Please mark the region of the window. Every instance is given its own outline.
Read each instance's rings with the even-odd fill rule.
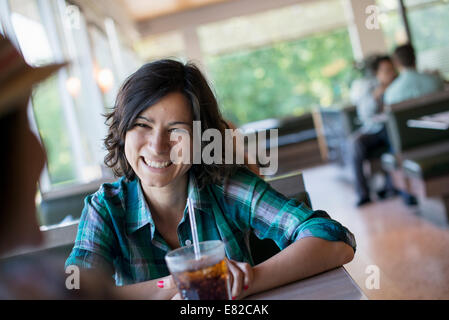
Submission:
[[[410,29],[413,44],[417,53],[417,64],[418,69],[431,71],[438,70],[447,78],[449,78],[449,44],[447,40],[447,31],[449,27],[449,1],[445,0],[406,0],[405,4],[407,12],[407,17]],[[407,41],[407,37],[403,23],[398,11],[398,6],[397,1],[379,0],[377,2],[381,9],[382,13],[380,17],[381,25],[385,35],[389,50],[393,51],[396,46],[403,44]]]
[[[33,92],[32,101],[35,117],[39,129],[39,133],[47,152],[48,164],[48,170],[51,184],[56,185],[64,182],[73,181],[76,177],[73,162],[73,151],[70,145],[69,137],[67,133],[64,117],[61,107],[62,102],[60,94],[58,90],[58,76],[56,75],[41,83]],[[36,1],[22,0],[10,1],[11,21],[22,52],[27,62],[32,65],[36,66],[55,62],[55,58],[48,39],[47,33],[44,27],[41,15]]]
[[[312,3],[301,4],[244,17],[240,17],[199,27],[198,31],[208,70],[218,96],[225,117],[237,125],[249,122],[273,117],[277,118],[292,115],[299,115],[311,110],[315,106],[329,106],[347,100],[350,85],[356,74],[354,70],[352,49],[346,23],[342,1],[321,1]]]
[[[407,42],[407,36],[406,31],[400,16],[398,6],[398,1],[384,0],[377,0],[377,4],[380,8],[381,15],[380,13],[379,19],[381,26],[384,35],[388,50],[391,51],[397,46],[403,44]]]
[[[86,23],[82,12],[78,7],[70,6],[62,0],[57,1],[15,0],[9,2],[9,13],[14,34],[28,63],[35,66],[61,61],[68,61],[69,65],[51,78],[41,84],[33,91],[32,100],[34,115],[40,135],[47,152],[49,185],[41,184],[42,193],[74,184],[79,184],[102,178],[104,171],[102,165],[105,153],[103,146],[103,140],[106,134],[103,115],[106,110],[105,106],[112,106],[118,85],[113,75],[99,72],[111,69],[112,61],[107,38],[100,32],[93,32],[95,50],[91,49]],[[66,15],[76,14],[76,23]],[[101,85],[106,84],[112,87],[105,90]],[[93,56],[98,63],[95,67]]]
[[[100,84],[100,88],[103,94],[104,105],[108,107],[113,107],[118,88],[118,82],[119,76],[117,72],[114,72],[114,65],[108,40],[105,34],[95,26],[91,26],[89,29],[89,33],[94,53],[94,67],[97,80]]]
[[[70,108],[71,114],[66,120],[70,126],[71,136],[71,142],[76,144],[76,153],[77,183],[85,183],[102,177],[101,165],[104,157],[104,151],[102,141],[107,133],[103,115],[105,109],[102,94],[95,76],[95,67],[92,57],[92,50],[90,46],[86,23],[83,13],[79,11],[77,24],[71,24],[66,15],[70,10],[65,1],[58,1],[55,6],[56,20],[53,30],[58,30],[59,47],[66,60],[70,61],[64,81],[66,86],[65,91],[69,93],[65,102],[65,108]]]
[[[124,67],[120,76],[100,79],[97,71],[108,69],[114,72],[113,67],[117,63],[112,56],[109,36],[100,29],[91,29],[89,35],[86,21],[81,9],[62,0],[11,0],[0,4],[2,28],[20,48],[27,62],[31,65],[36,66],[65,61],[70,63],[54,75],[34,88],[30,102],[30,113],[31,125],[39,135],[47,153],[47,166],[42,175],[37,199],[38,207],[38,219],[44,224],[53,224],[62,221],[69,213],[69,206],[63,210],[49,206],[48,200],[55,200],[81,190],[84,184],[97,186],[97,181],[87,184],[94,180],[111,178],[111,172],[102,166],[105,153],[103,142],[106,132],[104,113],[113,103],[119,83],[124,77],[124,73],[135,68],[139,61],[134,61],[135,57],[129,48],[124,46],[119,48],[121,55],[115,55],[122,59],[125,55],[129,61],[120,61]]]

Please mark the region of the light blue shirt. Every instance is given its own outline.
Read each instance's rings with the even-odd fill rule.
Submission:
[[[356,106],[357,116],[362,125],[360,129],[362,133],[374,134],[378,132],[383,128],[383,124],[379,123],[374,120],[375,115],[379,113],[379,107],[373,95],[373,92],[379,84],[377,80],[374,76],[368,76],[361,79],[355,80],[351,86],[350,95],[351,103]]]
[[[443,81],[440,77],[430,74],[417,72],[415,69],[406,69],[400,73],[400,74],[385,91],[384,102],[387,105],[393,104],[435,92],[443,89]]]

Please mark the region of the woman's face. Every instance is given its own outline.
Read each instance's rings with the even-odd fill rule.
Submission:
[[[126,133],[125,142],[125,155],[129,164],[140,179],[142,184],[148,187],[164,187],[172,183],[175,183],[184,176],[191,166],[191,161],[187,164],[184,163],[174,164],[170,158],[171,149],[176,145],[184,150],[188,150],[192,155],[192,128],[193,118],[190,106],[188,101],[182,93],[177,92],[173,92],[164,97],[160,101],[146,109],[138,116],[132,129]],[[179,141],[171,141],[169,136],[173,133],[180,136]]]
[[[390,61],[385,60],[380,63],[379,66],[376,76],[379,82],[384,85],[387,86],[393,82],[397,75],[396,71],[392,62]]]

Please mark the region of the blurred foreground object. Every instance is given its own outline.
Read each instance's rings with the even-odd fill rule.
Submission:
[[[0,215],[0,257],[24,246],[39,246],[42,242],[42,235],[37,220],[35,198],[37,191],[37,184],[46,159],[45,152],[35,134],[31,132],[28,120],[27,107],[33,85],[46,78],[65,64],[55,64],[37,68],[30,67],[8,39],[0,36],[0,146],[4,153],[0,160],[0,166],[3,172],[0,182],[0,200],[2,204]],[[69,290],[66,281],[69,275],[64,272],[64,261],[50,256],[44,258],[31,255],[0,259],[0,299],[107,299],[112,298],[112,282],[105,279],[101,273],[95,276],[80,274],[79,279],[80,286],[78,290]]]

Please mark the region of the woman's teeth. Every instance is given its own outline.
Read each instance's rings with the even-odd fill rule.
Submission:
[[[145,163],[149,166],[155,168],[164,168],[170,165],[171,163],[171,161],[159,162],[153,161],[149,161],[145,159]]]

